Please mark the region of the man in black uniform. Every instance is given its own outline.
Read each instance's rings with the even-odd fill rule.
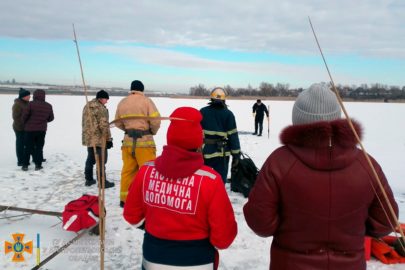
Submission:
[[[226,182],[227,178],[230,157],[232,154],[232,167],[236,167],[240,156],[240,145],[236,123],[234,115],[227,107],[225,100],[227,94],[223,88],[217,87],[211,91],[209,105],[201,109],[200,111],[203,117],[201,124],[204,134],[204,143],[203,150],[204,164],[211,167],[220,174],[224,183]]]
[[[253,135],[262,136],[263,127],[264,113],[266,113],[266,117],[268,118],[269,117],[269,113],[266,107],[261,101],[259,98],[256,103],[253,106],[253,114],[255,118],[255,131],[253,134]]]

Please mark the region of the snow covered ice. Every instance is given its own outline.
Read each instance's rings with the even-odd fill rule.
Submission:
[[[87,154],[86,147],[81,145],[81,114],[86,99],[82,96],[47,96],[46,100],[53,105],[55,120],[49,123],[44,150],[44,157],[48,160],[43,164],[44,170],[34,172],[34,165],[29,166],[29,172],[24,172],[18,167],[15,152],[15,136],[12,128],[11,109],[15,95],[0,95],[0,139],[1,143],[0,166],[0,205],[5,205],[61,212],[66,203],[86,193],[97,195],[98,191],[96,185],[84,187],[84,164]],[[393,190],[400,209],[400,221],[405,222],[405,171],[404,167],[405,153],[405,131],[400,116],[405,114],[405,104],[354,102],[344,102],[348,113],[362,124],[364,131],[363,143],[367,151],[376,158],[382,167]],[[114,148],[110,149],[106,169],[107,179],[116,183],[116,187],[105,190],[107,212],[105,269],[140,269],[143,232],[129,225],[122,217],[122,210],[119,206],[119,181],[122,162],[121,158],[120,143],[124,133],[113,127]],[[35,240],[38,232],[41,240],[41,258],[43,259],[76,235],[74,233],[63,231],[61,221],[55,217],[36,215],[23,215],[19,212],[5,211],[0,213],[0,269],[30,269],[35,266],[36,260],[35,255],[24,255],[27,260],[23,263],[14,263],[3,253],[4,241],[12,241],[12,233],[25,233],[25,240]],[[278,135],[284,127],[291,124],[291,113],[293,101],[264,101],[264,105],[270,105],[270,139],[267,138],[267,123],[265,122],[262,137],[253,136],[253,120],[251,110],[255,100],[228,100],[227,103],[235,115],[238,127],[242,151],[248,154],[260,168],[270,153],[280,145]],[[229,249],[220,251],[220,269],[252,269],[263,270],[268,269],[271,238],[259,238],[247,226],[243,218],[242,208],[246,200],[241,194],[231,192],[227,183],[227,190],[234,208],[238,226],[238,235]],[[43,269],[99,269],[98,237],[86,235],[44,266]],[[185,99],[153,98],[162,116],[168,116],[176,108],[182,106],[191,106],[199,109],[207,104],[208,99]],[[162,125],[155,139],[159,155],[166,141],[167,121],[162,121]],[[371,258],[368,264],[368,269],[404,269],[404,265],[385,265]],[[116,107],[121,97],[111,97],[107,105],[110,113],[110,121],[114,116]]]

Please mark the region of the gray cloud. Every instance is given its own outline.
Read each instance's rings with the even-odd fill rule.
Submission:
[[[289,54],[310,54],[317,53],[306,16],[310,16],[313,22],[322,46],[329,53],[358,53],[367,56],[405,58],[405,27],[405,4],[399,1],[389,0],[337,0],[333,1],[313,0],[308,1],[302,0],[251,0],[247,1],[233,0],[213,0],[197,1],[175,0],[171,1],[151,0],[88,0],[84,1],[74,0],[8,0],[0,2],[0,37],[30,38],[39,39],[72,39],[72,23],[75,23],[80,40],[131,41],[162,46],[198,46],[208,48],[224,48],[236,50],[261,51]]]

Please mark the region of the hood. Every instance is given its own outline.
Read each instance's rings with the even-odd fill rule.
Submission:
[[[357,141],[346,119],[340,119],[328,122],[324,121],[301,125],[293,125],[284,129],[280,135],[281,143],[287,146],[303,163],[312,168],[319,170],[333,170],[343,168],[350,165],[351,163],[361,152],[357,147]],[[362,128],[358,122],[352,121],[356,131],[360,138],[362,137]]]
[[[197,152],[193,152],[185,150],[176,146],[168,145],[163,147],[162,155],[155,159],[155,167],[160,173],[166,177],[171,178],[182,178],[190,176],[203,166],[204,163],[202,153]]]
[[[45,101],[45,91],[43,90],[37,89],[39,90],[35,90],[33,94],[33,100],[41,101]]]

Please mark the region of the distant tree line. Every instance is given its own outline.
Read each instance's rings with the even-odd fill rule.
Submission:
[[[397,86],[390,86],[376,83],[371,85],[363,84],[359,86],[354,85],[350,86],[336,85],[336,88],[342,98],[348,98],[356,100],[375,99],[393,100],[400,99],[405,99],[405,85],[401,88]],[[290,88],[289,84],[276,83],[275,85],[267,82],[262,82],[258,88],[254,88],[249,85],[245,88],[234,88],[228,85],[223,88],[228,92],[228,95],[236,97],[241,96],[251,96],[274,97],[295,97],[305,89],[301,88]],[[202,83],[189,89],[189,95],[194,96],[209,96],[211,89],[207,89]]]
[[[16,84],[17,83],[15,79],[14,78],[10,81],[11,80],[0,81],[1,84]]]

